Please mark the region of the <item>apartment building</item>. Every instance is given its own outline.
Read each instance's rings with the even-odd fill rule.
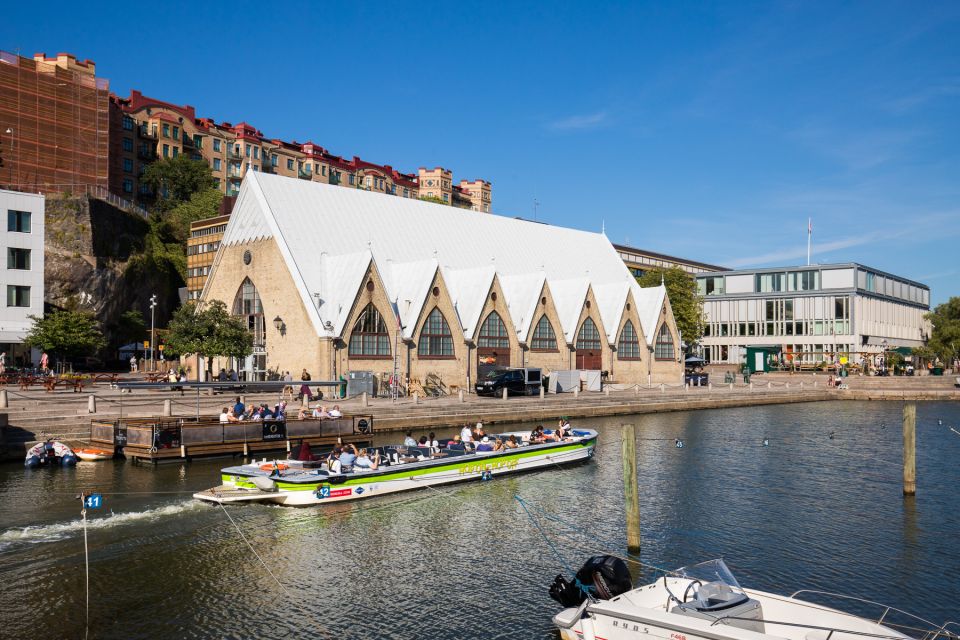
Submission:
[[[95,63],[63,52],[49,58],[45,53],[36,53],[32,59],[0,50],[0,184],[10,189],[45,193],[81,190],[88,187],[106,188],[108,184],[109,120],[109,81],[96,77]]]
[[[209,274],[214,258],[219,247],[230,216],[223,215],[211,218],[193,222],[190,227],[190,232],[187,242],[187,285],[188,299],[193,300],[198,299]]]
[[[237,196],[244,176],[249,170],[415,199],[427,195],[451,205],[490,213],[492,191],[490,182],[483,180],[461,180],[459,184],[453,184],[452,172],[443,168],[429,169],[422,168],[416,173],[403,173],[390,165],[373,163],[354,156],[350,158],[339,156],[313,142],[298,143],[269,138],[260,130],[246,122],[235,124],[197,117],[195,108],[189,105],[178,105],[145,96],[140,91],[132,91],[128,98],[111,97],[111,131],[116,142],[110,164],[110,187],[119,195],[148,202],[156,196],[139,180],[147,165],[158,159],[177,157],[182,154],[209,163],[218,188],[227,196]]]
[[[727,271],[725,267],[718,266],[641,249],[624,245],[612,244],[616,251],[635,277],[641,277],[646,271],[660,269],[679,268],[692,275],[704,272],[721,271]]]
[[[6,233],[0,235],[0,249],[6,258],[6,267],[3,271],[2,287],[6,299],[0,310],[0,351],[6,352],[6,366],[28,366],[38,359],[39,354],[31,354],[31,350],[23,345],[23,341],[32,324],[30,316],[42,317],[44,310],[44,268],[45,196],[41,194],[25,193],[0,189],[0,210],[6,217]]]
[[[699,292],[704,298],[704,316],[703,357],[711,363],[744,363],[748,347],[775,350],[788,363],[809,364],[838,362],[843,357],[854,363],[880,355],[888,349],[921,346],[929,338],[931,327],[925,316],[930,307],[930,289],[924,284],[858,264],[848,263],[703,273],[696,275]]]

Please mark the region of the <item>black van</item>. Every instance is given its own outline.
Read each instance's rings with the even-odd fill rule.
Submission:
[[[506,387],[508,395],[534,395],[539,393],[542,380],[540,368],[521,368],[519,369],[497,369],[489,372],[475,384],[475,390],[478,395],[499,396]]]

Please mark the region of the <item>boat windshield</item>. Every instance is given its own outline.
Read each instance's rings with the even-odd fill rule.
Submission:
[[[722,559],[717,559],[682,568],[675,571],[678,576],[692,580],[688,593],[692,588],[693,594],[689,601],[697,610],[706,611],[722,609],[747,600],[747,596],[744,592],[731,572]],[[684,594],[684,600],[688,602],[688,594]]]

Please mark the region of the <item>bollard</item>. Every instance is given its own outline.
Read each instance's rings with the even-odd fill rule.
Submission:
[[[186,458],[186,452],[185,445],[182,445],[181,443],[180,450],[180,454],[182,458]]]
[[[708,393],[710,391],[712,391],[712,382],[711,382],[707,384],[708,389]]]
[[[903,408],[903,495],[908,496],[916,495],[916,466],[915,462],[916,444],[915,434],[916,426],[916,403],[906,403]]]
[[[772,388],[772,383],[768,381],[767,386],[768,389]]]
[[[640,392],[640,388],[639,384],[637,385],[635,385],[634,388],[635,396],[639,396]]]
[[[609,397],[610,393],[609,387],[605,387],[604,390],[605,396]]]
[[[247,404],[245,395],[241,395],[240,398],[240,402],[246,406],[246,404]]]
[[[749,389],[752,390],[753,388],[753,384],[752,380],[749,384]]]
[[[631,424],[623,424],[621,434],[621,447],[626,510],[627,542],[628,553],[639,555],[641,550],[640,517],[638,487],[635,426]]]
[[[365,407],[369,406],[367,392],[362,393],[362,406]]]
[[[8,393],[5,388],[0,390],[0,408],[4,409],[8,408]]]
[[[541,384],[539,391],[539,396],[541,400],[545,400],[545,390],[543,386]]]
[[[464,392],[461,388],[458,392],[458,399],[460,403],[464,403]]]
[[[573,392],[574,394],[574,398],[578,398],[579,396],[579,386],[575,387],[574,388]]]
[[[502,398],[503,400],[507,400],[508,396],[508,391],[506,387],[505,386],[502,390]]]
[[[413,392],[413,398],[414,404],[419,404],[420,399],[419,394],[417,391]]]
[[[788,382],[785,383],[785,388],[789,389],[790,387],[790,383]]]
[[[172,416],[172,401],[169,399],[165,399],[163,406],[163,416],[168,417]]]
[[[286,441],[286,450],[288,454],[291,453],[291,443],[289,439],[287,440]]]
[[[662,382],[660,385],[660,389],[661,393],[664,393],[665,391],[665,386]]]
[[[732,390],[734,389],[734,383],[730,383],[729,385],[729,389]]]
[[[96,407],[96,399],[95,395],[88,395],[88,413],[95,414],[97,410]]]
[[[249,457],[249,448],[247,442],[244,442],[243,449],[243,453],[244,457]]]

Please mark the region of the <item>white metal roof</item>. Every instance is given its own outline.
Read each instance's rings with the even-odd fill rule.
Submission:
[[[465,336],[471,340],[480,323],[479,315],[495,276],[499,281],[520,341],[525,340],[544,281],[549,285],[568,344],[573,341],[588,287],[592,287],[611,343],[629,291],[633,294],[648,345],[664,298],[664,287],[640,288],[604,234],[530,222],[389,195],[248,171],[223,238],[223,247],[274,237],[319,335],[340,336],[365,272],[373,261],[404,328],[404,337],[411,338],[432,281],[439,267],[456,307]]]

